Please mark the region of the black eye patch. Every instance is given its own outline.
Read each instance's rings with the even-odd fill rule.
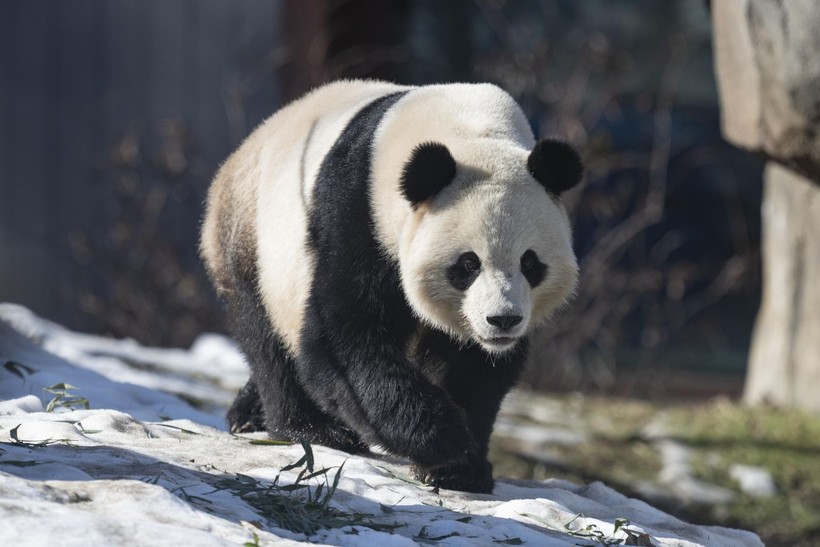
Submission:
[[[481,269],[481,263],[477,255],[472,252],[465,252],[458,257],[457,262],[447,268],[447,277],[451,285],[458,290],[463,291],[470,287],[477,277]]]
[[[546,275],[547,267],[544,263],[541,262],[536,254],[533,250],[529,249],[521,256],[521,271],[527,280],[531,287],[535,287],[543,281]]]

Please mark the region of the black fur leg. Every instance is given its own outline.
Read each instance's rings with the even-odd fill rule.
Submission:
[[[368,451],[368,447],[360,441],[356,435],[342,425],[332,421],[325,415],[315,416],[314,409],[307,410],[308,415],[313,415],[316,423],[305,424],[300,421],[281,416],[270,424],[266,425],[264,409],[256,385],[250,379],[238,394],[227,415],[231,433],[245,433],[268,430],[272,437],[277,440],[292,441],[306,440],[312,443],[319,444],[351,453],[362,453]],[[315,413],[321,412],[315,408]]]
[[[251,282],[241,284],[244,290],[237,291],[228,298],[228,313],[234,335],[246,356],[252,370],[251,379],[240,392],[231,408],[228,418],[232,429],[244,427],[250,416],[252,427],[267,430],[271,438],[276,440],[301,441],[322,445],[352,453],[365,452],[370,448],[360,440],[358,435],[335,418],[321,411],[297,381],[294,362],[278,337],[274,334],[260,300]]]
[[[479,493],[492,493],[494,482],[492,475],[492,465],[486,459],[435,467],[414,466],[413,470],[416,479],[428,485],[445,489]]]
[[[469,430],[467,419],[462,409],[455,405],[444,391],[429,382],[408,363],[406,357],[384,338],[380,343],[365,347],[348,344],[357,334],[346,333],[338,338],[348,347],[342,347],[314,334],[325,330],[319,326],[315,332],[305,331],[302,338],[302,352],[298,361],[300,379],[305,383],[313,377],[312,394],[328,414],[338,415],[369,443],[378,444],[395,454],[407,457],[420,465],[435,466],[467,461],[475,455],[477,447]],[[310,309],[308,321],[312,325],[322,325]],[[375,339],[376,333],[368,333],[363,338]]]
[[[338,420],[323,412],[308,396],[295,377],[294,362],[278,344],[267,351],[266,367],[257,367],[253,375],[264,411],[266,428],[272,439],[281,440],[299,441],[303,440],[352,453],[367,452],[368,446],[361,442],[358,435]]]
[[[227,414],[227,418],[231,433],[241,433],[261,431],[265,430],[264,415],[263,408],[255,385],[252,380],[249,380],[238,394]]]
[[[437,467],[416,466],[415,470],[418,479],[427,484],[444,488],[477,492],[491,492],[493,484],[491,464],[487,460],[489,439],[501,402],[518,378],[523,368],[527,347],[526,340],[522,340],[516,348],[501,356],[492,357],[475,344],[464,347],[460,346],[439,330],[426,329],[420,335],[413,352],[413,362],[429,381],[445,390],[456,404],[464,411],[477,446],[475,456],[469,462]]]

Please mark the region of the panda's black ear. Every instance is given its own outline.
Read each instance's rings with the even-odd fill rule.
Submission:
[[[529,156],[527,162],[527,167],[532,176],[545,187],[548,192],[557,196],[563,192],[570,189],[579,183],[582,177],[584,168],[578,152],[569,144],[560,140],[547,138],[538,141]]]
[[[406,199],[415,207],[426,201],[434,196],[452,181],[456,173],[456,163],[447,147],[441,143],[427,142],[417,146],[404,166],[401,178],[401,190]]]

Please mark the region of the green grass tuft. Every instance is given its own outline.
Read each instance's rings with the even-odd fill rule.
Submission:
[[[319,530],[357,525],[364,525],[374,530],[391,531],[399,525],[374,523],[371,516],[341,511],[331,506],[331,502],[337,490],[344,465],[339,466],[331,477],[332,468],[314,469],[314,459],[313,452],[309,444],[303,442],[304,454],[299,460],[282,468],[282,472],[303,467],[292,484],[281,484],[279,475],[272,481],[261,481],[249,476],[237,473],[233,476],[220,479],[214,485],[217,490],[227,490],[239,497],[255,509],[257,513],[272,525],[310,536],[316,534]]]
[[[89,402],[87,398],[78,396],[72,393],[71,390],[80,389],[75,386],[65,383],[59,383],[52,386],[42,388],[42,390],[55,396],[47,403],[46,412],[52,412],[58,408],[66,408],[71,409],[82,408],[86,410],[90,408]]]

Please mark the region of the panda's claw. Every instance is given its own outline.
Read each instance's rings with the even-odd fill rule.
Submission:
[[[492,493],[494,482],[492,475],[492,465],[486,460],[482,462],[474,461],[434,467],[414,466],[414,475],[416,479],[427,485],[439,488],[477,493]]]
[[[230,423],[230,433],[234,434],[243,433],[250,433],[264,430],[264,425],[256,422],[252,420],[239,423]]]
[[[342,451],[352,454],[363,454],[369,452],[369,446],[360,440],[358,436],[350,430],[337,424],[319,427],[313,425],[295,430],[289,429],[268,429],[269,439],[297,443],[301,441]]]
[[[346,452],[352,454],[363,454],[369,452],[369,446],[360,440],[356,434],[346,429],[341,428],[332,432],[326,430],[327,435],[317,436],[315,442],[324,446]]]

